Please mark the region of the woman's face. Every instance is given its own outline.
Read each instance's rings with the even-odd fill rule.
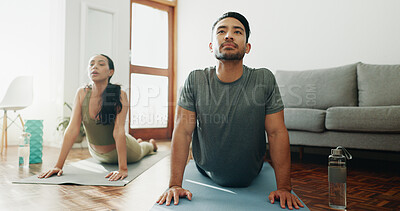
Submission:
[[[94,82],[98,82],[106,80],[108,83],[108,78],[112,76],[114,72],[114,70],[110,70],[109,67],[108,61],[106,57],[100,55],[96,55],[96,56],[91,57],[89,61],[89,67],[88,65],[89,75],[90,79]]]

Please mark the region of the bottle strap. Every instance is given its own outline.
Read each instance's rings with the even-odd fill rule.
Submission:
[[[340,146],[339,146],[335,149],[341,149],[343,152],[345,156],[348,160],[351,160],[352,159],[352,155],[344,148],[346,147]]]

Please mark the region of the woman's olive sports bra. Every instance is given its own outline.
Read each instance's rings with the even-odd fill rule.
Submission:
[[[95,120],[90,117],[89,110],[89,103],[92,89],[88,88],[87,91],[85,98],[82,105],[82,119],[88,142],[94,145],[106,145],[115,144],[115,141],[113,137],[114,123],[114,122],[111,123],[107,125],[99,124],[96,123],[99,122]]]

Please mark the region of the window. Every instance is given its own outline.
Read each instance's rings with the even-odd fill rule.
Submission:
[[[147,139],[151,138],[164,139],[168,139],[172,137],[175,87],[174,80],[174,56],[175,52],[174,41],[174,34],[175,28],[174,17],[175,1],[171,1],[159,0],[155,1],[145,0],[131,0],[131,42],[130,87],[130,106],[129,123],[130,127],[129,132],[137,138]]]

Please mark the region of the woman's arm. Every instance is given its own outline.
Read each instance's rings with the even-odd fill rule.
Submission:
[[[74,105],[73,104],[72,115],[68,126],[66,129],[63,140],[63,144],[61,150],[58,160],[54,168],[46,172],[39,175],[39,178],[47,178],[56,173],[59,177],[62,173],[62,169],[69,152],[73,145],[75,140],[79,134],[82,120],[82,113],[81,115],[82,108],[82,104],[84,96],[84,88],[79,88],[75,96]]]
[[[127,163],[127,149],[126,144],[125,125],[126,117],[128,109],[128,101],[127,96],[125,92],[121,90],[121,99],[122,107],[121,111],[117,116],[115,122],[113,134],[114,139],[116,143],[116,147],[118,156],[119,171],[117,172],[112,172],[107,175],[106,178],[110,177],[109,178],[110,181],[113,181],[126,178],[128,174]]]

